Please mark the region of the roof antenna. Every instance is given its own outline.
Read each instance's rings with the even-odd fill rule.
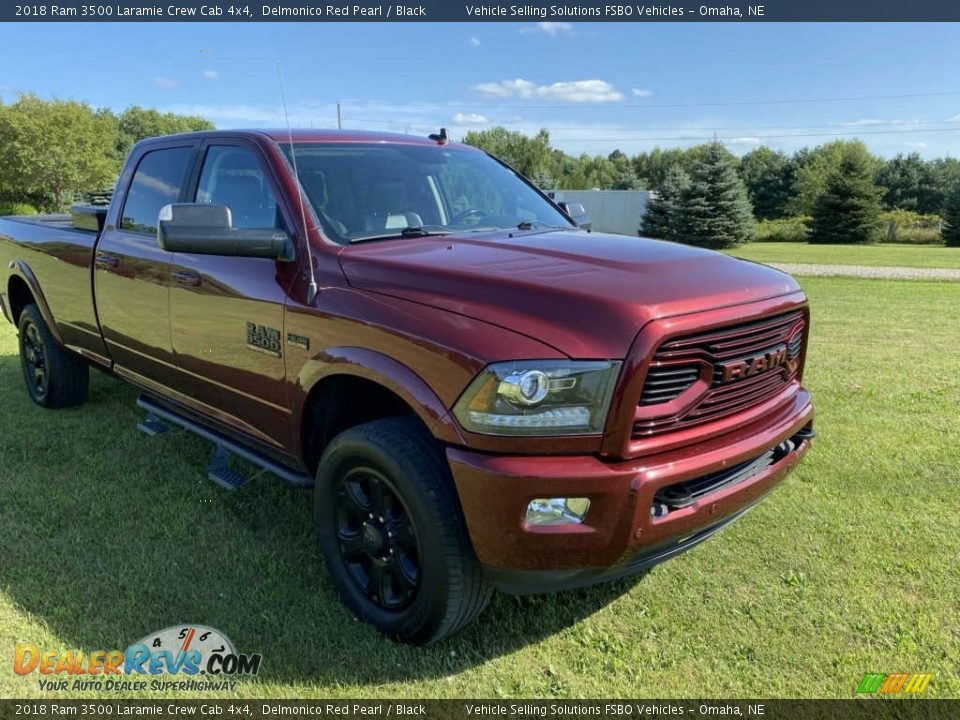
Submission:
[[[439,134],[433,133],[428,136],[429,140],[436,142],[441,145],[446,145],[448,142],[448,137],[446,128],[441,128]]]
[[[291,159],[295,177],[300,191],[299,205],[300,206],[303,236],[305,242],[309,272],[309,281],[306,304],[311,305],[316,297],[318,289],[315,277],[311,243],[307,228],[305,205],[306,199],[299,176],[289,117],[285,95],[280,61],[277,61],[277,68],[281,98],[286,122]]]

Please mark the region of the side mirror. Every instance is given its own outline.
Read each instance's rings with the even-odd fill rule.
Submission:
[[[562,211],[582,229],[591,230],[592,226],[592,222],[587,214],[583,205],[578,202],[572,202],[560,201],[556,203]]]
[[[157,242],[161,248],[168,251],[192,254],[266,258],[288,261],[293,259],[293,244],[288,234],[282,230],[271,228],[238,229],[232,227],[232,216],[229,206],[203,203],[165,205],[159,215]]]

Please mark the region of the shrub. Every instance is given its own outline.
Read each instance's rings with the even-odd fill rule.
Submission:
[[[763,220],[759,222],[754,238],[755,242],[806,242],[809,230],[810,217],[805,215],[799,215],[771,220]]]
[[[909,210],[895,209],[881,214],[881,224],[878,236],[879,242],[913,244],[928,244],[933,245],[942,244],[941,227],[941,218],[936,215],[925,215]]]
[[[38,210],[34,206],[27,203],[19,202],[2,202],[0,205],[0,215],[38,215]]]

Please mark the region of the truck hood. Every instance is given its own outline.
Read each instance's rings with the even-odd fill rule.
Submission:
[[[576,358],[624,358],[639,329],[650,320],[766,299],[798,291],[797,283],[788,275],[768,267],[710,251],[674,243],[627,236],[564,230],[560,231],[451,235],[372,242],[345,247],[339,258],[350,286],[415,301],[515,330]]]

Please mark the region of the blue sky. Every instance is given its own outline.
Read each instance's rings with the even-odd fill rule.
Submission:
[[[556,146],[570,152],[607,153],[618,147],[629,153],[654,147],[685,146],[717,136],[738,154],[762,143],[789,151],[841,137],[861,137],[874,152],[887,156],[916,150],[927,157],[960,154],[960,26],[947,24],[701,24],[587,23],[332,24],[306,23],[0,24],[0,98],[9,103],[20,90],[120,109],[133,104],[206,116],[220,127],[283,126],[276,64],[280,61],[290,115],[294,126],[333,127],[336,123],[336,102],[342,102],[345,127],[424,134],[445,125],[456,138],[469,129],[501,125],[529,133],[546,126]]]

